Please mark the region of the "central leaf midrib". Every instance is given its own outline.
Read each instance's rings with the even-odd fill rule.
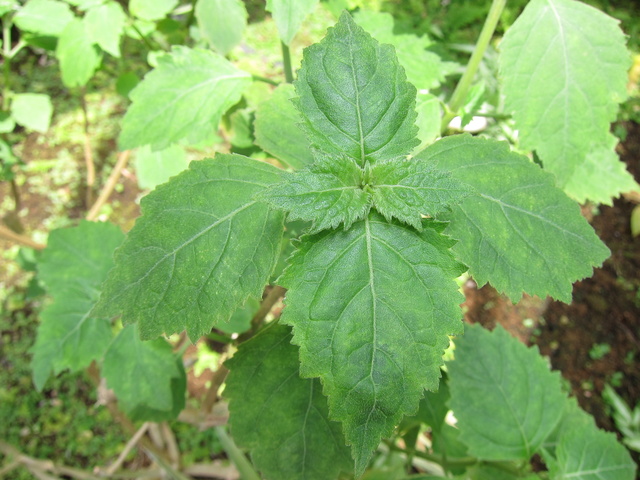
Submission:
[[[353,56],[353,50],[351,40],[349,43],[349,51],[351,67],[351,72],[355,94],[355,102],[357,122],[358,129],[360,140],[359,142],[360,146],[360,166],[365,166],[365,160],[364,135],[363,129],[361,112],[360,105],[360,94],[355,73],[355,62]],[[347,24],[351,34],[351,24]]]

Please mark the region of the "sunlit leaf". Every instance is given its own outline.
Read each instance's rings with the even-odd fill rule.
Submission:
[[[198,0],[195,7],[195,14],[200,30],[204,36],[218,53],[225,55],[237,45],[241,41],[247,22],[247,12],[244,3],[240,0]]]

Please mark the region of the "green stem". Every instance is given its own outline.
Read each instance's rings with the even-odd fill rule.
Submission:
[[[252,79],[255,81],[258,81],[270,84],[276,86],[280,85],[280,83],[269,78],[257,75],[252,75]]]
[[[466,466],[470,466],[478,463],[478,459],[474,457],[446,457],[442,455],[415,450],[410,450],[398,447],[391,441],[384,441],[391,450],[422,458],[438,464],[442,466],[446,463],[447,467]]]
[[[458,111],[463,105],[470,87],[494,32],[506,3],[506,0],[493,0],[490,9],[473,52],[464,73],[456,87],[453,93],[445,114],[442,120],[441,129],[443,133],[447,130],[450,121],[456,116]]]
[[[259,480],[261,479],[245,456],[239,449],[228,435],[224,427],[216,425],[215,430],[223,447],[223,448],[240,473],[242,480]]]
[[[282,42],[281,43],[282,51],[284,68],[285,78],[287,83],[293,83],[294,78],[293,77],[293,73],[291,63],[290,51],[289,46]]]
[[[4,82],[3,93],[2,110],[7,111],[9,108],[9,97],[11,93],[10,85],[11,75],[11,31],[12,23],[9,12],[3,16],[2,21],[3,26],[2,30],[3,50],[3,76]]]

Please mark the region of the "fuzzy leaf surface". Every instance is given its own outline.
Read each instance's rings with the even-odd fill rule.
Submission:
[[[109,273],[97,310],[103,315],[122,315],[124,324],[139,322],[142,339],[149,339],[186,330],[193,341],[210,331],[213,326],[228,321],[233,312],[250,296],[259,298],[278,258],[283,230],[283,215],[251,197],[280,180],[280,171],[270,165],[238,155],[219,155],[215,158],[190,163],[190,168],[157,188],[141,201],[142,215],[115,256],[116,267]]]
[[[125,237],[119,228],[111,224],[82,221],[78,227],[56,230],[50,233],[47,247],[38,263],[38,275],[55,301],[45,307],[41,314],[32,362],[34,382],[37,389],[41,390],[51,373],[57,374],[66,369],[77,371],[87,367],[93,360],[101,359],[113,337],[108,319],[92,316],[90,312],[98,298],[101,285],[113,264],[113,252]]]
[[[286,306],[281,321],[294,327],[294,343],[300,346],[301,373],[302,377],[321,377],[329,401],[331,418],[342,422],[346,440],[352,447],[356,476],[362,473],[382,436],[389,435],[404,415],[415,414],[424,389],[437,389],[443,350],[449,345],[448,335],[462,330],[460,303],[463,299],[454,280],[465,269],[450,255],[451,240],[441,234],[442,224],[425,221],[422,233],[398,223],[391,223],[372,212],[367,218],[354,224],[349,230],[331,230],[303,238],[280,282],[288,289],[285,301]]]
[[[589,183],[597,183],[600,175],[599,169],[589,170],[580,167],[592,149],[606,147],[611,144],[610,123],[616,119],[619,104],[626,98],[627,71],[630,65],[630,55],[625,46],[625,37],[616,20],[588,5],[572,0],[532,0],[506,34],[500,45],[500,70],[503,80],[506,110],[513,112],[522,147],[537,150],[546,169],[554,173],[560,187],[573,197],[575,191],[570,187],[582,180],[573,176],[588,175],[591,179]],[[621,192],[619,188],[609,186],[608,196],[614,196]]]
[[[311,232],[315,233],[328,228],[334,228],[343,223],[345,229],[349,228],[355,221],[361,219],[368,213],[370,206],[369,195],[361,188],[362,171],[352,159],[345,157],[338,161],[333,157],[322,156],[309,166],[297,172],[283,174],[284,181],[268,189],[262,198],[275,207],[288,211],[290,220],[313,221]]]
[[[284,44],[289,45],[296,34],[305,18],[313,11],[318,3],[318,0],[267,0],[266,5],[267,11],[271,12],[276,24],[281,39]]]
[[[470,271],[480,286],[488,282],[516,302],[524,292],[543,298],[548,295],[567,303],[571,301],[572,283],[592,274],[592,268],[599,266],[609,255],[609,250],[600,240],[580,212],[579,206],[554,185],[554,177],[524,157],[510,151],[506,143],[472,137],[468,135],[457,135],[438,141],[414,158],[432,162],[439,169],[450,172],[453,177],[473,187],[477,193],[464,199],[440,218],[450,221],[447,233],[459,241],[453,249],[460,260],[470,267]]]
[[[309,146],[309,142],[300,126],[302,119],[299,111],[295,108],[291,99],[295,97],[295,88],[290,84],[282,84],[274,90],[272,96],[258,106],[254,126],[255,130],[256,144],[264,150],[294,169],[299,169],[313,162],[313,155]]]
[[[372,197],[375,208],[389,220],[395,218],[421,230],[421,214],[433,216],[441,212],[449,206],[458,202],[470,194],[470,188],[447,173],[435,170],[430,163],[412,160],[397,162],[387,162],[375,164],[370,170],[369,181],[372,188]]]
[[[528,348],[499,326],[492,332],[476,325],[466,327],[464,335],[455,339],[455,361],[447,363],[451,398],[450,405],[458,421],[461,439],[468,447],[472,455],[485,460],[529,460],[559,423],[563,413],[566,397],[561,388],[560,374],[550,372],[545,361],[534,348]]]
[[[406,76],[395,55],[393,47],[389,45],[381,45],[353,21],[348,14],[344,13],[335,27],[330,28],[322,41],[305,49],[301,68],[298,72],[298,78],[294,84],[299,97],[297,103],[303,118],[303,126],[313,146],[329,154],[347,154],[362,167],[367,163],[406,157],[419,142],[416,137],[417,129],[414,124],[416,117],[415,107],[416,89],[406,81]]]
[[[61,76],[64,84],[67,88],[80,87],[86,85],[93,75],[101,63],[101,57],[88,30],[86,22],[78,19],[70,21],[60,35],[56,49],[56,56],[60,63]]]
[[[247,11],[244,3],[240,0],[198,0],[195,7],[195,14],[200,30],[204,36],[218,53],[225,55],[241,42],[247,23]]]
[[[299,376],[298,350],[291,342],[290,329],[283,325],[274,325],[239,347],[238,352],[226,364],[231,371],[226,382],[225,395],[229,398],[230,422],[233,436],[240,446],[250,449],[252,458],[256,466],[268,480],[288,479],[293,480],[325,480],[336,479],[341,471],[349,472],[352,466],[348,448],[345,444],[339,423],[330,421],[327,400],[322,393],[322,388],[318,379],[306,379]]]
[[[207,138],[215,131],[223,113],[239,100],[244,89],[251,81],[250,75],[236,68],[223,57],[210,51],[179,46],[174,46],[170,54],[162,56],[158,59],[158,67],[146,75],[130,95],[132,103],[123,119],[119,145],[122,150],[150,144],[156,150],[162,149],[185,138],[194,143]]]
[[[29,0],[19,9],[14,18],[14,22],[21,30],[35,33],[46,36],[59,36],[70,21],[74,20],[74,16],[68,5],[60,1],[54,0]]]

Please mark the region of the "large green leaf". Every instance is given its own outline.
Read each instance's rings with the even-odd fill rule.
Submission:
[[[152,189],[161,184],[166,182],[171,177],[176,175],[187,168],[189,163],[184,148],[177,145],[173,145],[165,149],[154,151],[148,146],[143,147],[137,150],[135,154],[135,168],[139,186],[145,189]]]
[[[347,154],[363,167],[367,163],[406,157],[419,142],[416,137],[417,129],[414,124],[416,118],[415,107],[416,90],[406,79],[404,71],[396,59],[393,47],[389,45],[381,45],[353,21],[348,14],[344,13],[335,27],[329,29],[326,37],[319,43],[305,49],[303,60],[295,85],[299,98],[297,102],[303,117],[303,126],[313,146],[327,153],[336,154]]]
[[[191,162],[190,168],[156,189],[141,201],[142,215],[115,256],[116,266],[108,275],[97,310],[103,315],[122,315],[125,325],[139,321],[142,338],[146,339],[187,330],[191,339],[195,340],[219,323],[228,321],[233,312],[250,296],[259,298],[278,258],[283,230],[283,215],[251,197],[280,180],[280,172],[272,166],[237,155],[219,155],[214,159]]]
[[[289,220],[301,220],[313,222],[310,232],[315,233],[328,228],[334,228],[343,223],[346,230],[356,221],[363,218],[368,212],[371,204],[369,194],[362,189],[363,172],[350,157],[339,158],[319,156],[313,164],[297,172],[283,174],[283,182],[275,185],[264,193],[263,198],[277,208],[289,211]]]
[[[457,419],[461,434],[460,438],[469,448],[469,452],[478,458],[490,460],[529,460],[559,423],[563,413],[566,397],[561,388],[560,374],[550,372],[546,362],[534,348],[529,348],[511,336],[499,325],[492,333],[478,325],[466,327],[464,336],[455,339],[455,361],[447,363],[451,396],[450,405]]]
[[[23,126],[45,134],[49,127],[53,111],[53,107],[49,96],[45,94],[27,93],[13,95],[11,103],[11,114],[14,120],[19,124]]]
[[[267,0],[266,8],[272,15],[276,23],[281,40],[284,44],[289,45],[291,41],[298,31],[303,21],[315,8],[319,0]]]
[[[282,325],[274,325],[240,347],[238,351],[227,364],[230,370],[224,394],[229,398],[230,421],[232,434],[239,445],[250,449],[252,458],[257,468],[262,471],[266,479],[309,480],[329,480],[337,478],[340,471],[348,472],[351,468],[349,453],[338,423],[329,420],[327,400],[317,379],[304,379],[299,376],[298,349],[290,343],[291,337],[289,329]]]
[[[247,10],[241,0],[198,0],[195,7],[195,14],[200,30],[204,36],[218,53],[225,55],[237,45],[240,43],[247,24]]]
[[[126,19],[126,15],[120,5],[114,1],[109,2],[90,8],[85,15],[84,20],[86,22],[89,33],[94,43],[98,44],[103,50],[116,57],[120,57],[120,40],[124,32],[124,28]]]
[[[130,97],[133,102],[123,119],[119,145],[123,149],[128,149],[149,144],[155,149],[162,149],[185,138],[195,143],[210,137],[216,130],[222,114],[239,100],[244,89],[251,82],[251,76],[247,73],[239,70],[221,56],[209,51],[178,46],[174,46],[170,54],[159,57],[158,67],[146,75],[142,82],[131,92]]]
[[[59,38],[56,50],[56,55],[60,63],[61,74],[64,85],[70,88],[84,86],[91,78],[101,62],[101,57],[88,30],[87,24],[79,19],[75,19],[68,23]]]
[[[105,354],[102,371],[108,385],[115,393],[121,408],[134,419],[159,421],[175,417],[184,406],[186,382],[184,382],[184,371],[178,363],[170,345],[163,338],[147,341],[140,341],[136,325],[129,325],[123,329],[113,341]]]
[[[300,113],[294,106],[291,99],[295,97],[294,87],[290,84],[283,84],[274,90],[270,98],[258,106],[254,126],[255,130],[256,144],[292,168],[299,169],[313,161],[313,156],[306,136],[299,126],[302,121]]]
[[[130,0],[129,5],[129,10],[132,15],[143,20],[159,20],[163,18],[179,4],[178,0]]]
[[[74,20],[74,16],[67,4],[56,0],[30,0],[21,8],[20,8],[14,18],[14,22],[21,30],[47,36],[59,36],[70,21]]]
[[[468,197],[441,218],[451,221],[447,232],[459,241],[453,249],[460,260],[469,266],[471,273],[480,286],[488,282],[515,301],[519,300],[523,291],[543,298],[548,295],[566,302],[571,302],[572,282],[592,275],[592,268],[600,265],[610,255],[607,247],[600,241],[587,221],[581,216],[579,206],[554,185],[553,177],[526,158],[510,151],[506,143],[460,135],[440,140],[419,154],[416,158],[431,162],[440,169],[450,172],[453,177],[475,188],[477,194]]]
[[[113,264],[113,252],[125,237],[116,226],[106,223],[95,223],[82,221],[78,227],[56,230],[50,233],[47,247],[43,252],[38,264],[38,275],[55,301],[42,310],[32,363],[34,383],[40,391],[51,373],[57,374],[66,369],[77,371],[87,367],[93,360],[100,359],[106,350],[112,337],[109,321],[89,314],[98,299],[100,286]]]
[[[462,329],[460,304],[463,299],[454,280],[465,269],[454,261],[449,249],[453,242],[441,234],[442,225],[426,221],[422,233],[398,223],[390,223],[373,213],[346,231],[339,229],[304,237],[280,281],[288,289],[281,321],[294,327],[294,343],[300,345],[301,373],[302,377],[321,377],[329,401],[331,418],[341,421],[347,442],[351,445],[357,475],[361,475],[382,436],[390,435],[404,414],[415,414],[424,389],[437,389],[443,350],[449,345],[448,334],[460,333]]]
[[[600,168],[586,169],[583,165],[592,149],[611,148],[610,123],[616,119],[618,104],[626,98],[627,69],[630,65],[630,55],[625,46],[625,38],[616,21],[594,8],[573,0],[532,0],[507,33],[500,45],[500,69],[503,80],[506,109],[513,112],[522,147],[537,150],[546,169],[555,174],[560,187],[580,199],[591,198],[591,193],[579,188],[582,176],[588,178],[588,182],[593,185],[595,198],[615,196],[625,189],[630,180],[627,176],[621,185],[606,183],[599,186]]]

